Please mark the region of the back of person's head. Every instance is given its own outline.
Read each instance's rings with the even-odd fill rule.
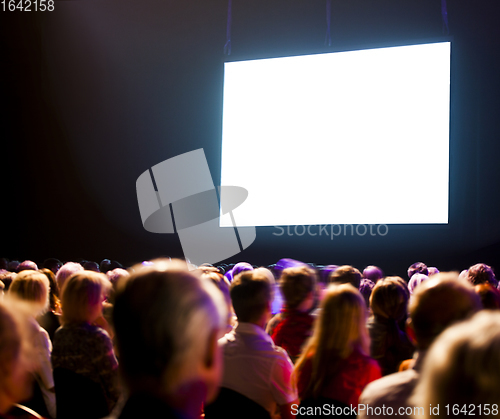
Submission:
[[[20,263],[20,262],[16,260],[13,260],[8,263],[8,271],[13,272],[17,272],[17,269]]]
[[[455,323],[466,319],[475,313],[482,307],[478,297],[471,286],[465,281],[459,280],[456,274],[445,273],[441,273],[430,278],[419,286],[411,298],[409,308],[410,324],[414,331],[418,346],[422,349],[428,348],[438,335],[449,326]]]
[[[407,273],[410,280],[412,276],[417,273],[422,273],[420,274],[428,275],[428,269],[426,264],[422,262],[416,262],[409,267]]]
[[[462,270],[459,275],[458,278],[461,280],[465,280],[467,281],[468,272],[467,268],[466,270]]]
[[[330,283],[349,283],[355,287],[355,288],[359,288],[362,276],[358,269],[348,265],[344,265],[339,267],[331,274],[330,279]]]
[[[111,269],[111,260],[107,259],[103,259],[100,263],[99,267],[101,272],[106,273],[107,271]]]
[[[59,289],[56,281],[56,277],[52,270],[51,270],[47,268],[43,268],[38,271],[46,276],[49,282],[50,290],[51,293],[59,297]]]
[[[476,285],[484,283],[489,283],[495,286],[498,284],[494,274],[493,269],[489,266],[483,263],[479,263],[472,266],[468,269],[467,279],[472,285]]]
[[[183,385],[194,380],[201,380],[209,389],[209,398],[213,397],[215,390],[213,380],[218,382],[220,372],[215,371],[218,364],[217,340],[220,332],[225,329],[226,311],[222,294],[210,280],[203,281],[187,270],[186,262],[179,261],[157,260],[151,265],[136,265],[130,277],[123,281],[117,289],[113,317],[121,369],[131,392],[145,392],[163,396],[170,395]]]
[[[430,413],[427,409],[423,409],[427,418],[456,416],[466,417],[480,406],[483,410],[474,412],[480,417],[490,417],[490,413],[498,418],[498,405],[500,397],[500,312],[482,311],[469,320],[453,326],[449,328],[440,335],[430,349],[425,359],[420,379],[411,402],[418,406],[439,406],[439,415]],[[467,413],[462,413],[462,406],[466,407]],[[453,410],[458,406],[458,411]]]
[[[56,275],[56,280],[60,291],[62,291],[65,282],[67,278],[68,278],[76,272],[84,270],[83,269],[83,268],[79,263],[71,262],[67,262],[59,269]]]
[[[267,278],[271,286],[273,287],[276,285],[276,281],[272,272],[268,268],[262,267],[260,267],[253,270],[257,271],[255,272],[260,275],[261,274]]]
[[[335,352],[337,356],[344,358],[348,356],[353,349],[357,349],[367,354],[369,350],[367,330],[365,324],[366,322],[367,312],[364,299],[358,290],[350,284],[332,284],[327,289],[323,300],[321,304],[321,311],[314,331],[314,335],[318,342],[318,347],[324,348]]]
[[[330,282],[329,278],[330,278],[331,274],[339,267],[336,265],[328,265],[319,269],[319,281],[323,286],[327,286]]]
[[[420,285],[423,282],[428,279],[428,276],[420,273],[415,273],[411,278],[408,283],[408,289],[411,295],[415,292],[416,287]]]
[[[365,278],[363,278],[360,283],[359,290],[363,297],[365,301],[367,308],[369,308],[369,303],[371,295],[372,292],[375,285],[375,284],[372,280]]]
[[[441,272],[435,267],[428,267],[428,276],[436,275],[437,274]]]
[[[230,301],[229,289],[231,284],[226,277],[224,277],[222,273],[214,271],[208,271],[200,269],[201,273],[201,278],[204,279],[209,280],[221,291],[225,298],[226,298]]]
[[[232,274],[232,278],[236,277],[239,273],[246,271],[250,271],[254,269],[250,263],[244,262],[239,262],[233,267],[231,272]]]
[[[335,373],[343,359],[347,358],[355,349],[366,355],[369,355],[369,337],[366,325],[367,310],[364,299],[358,290],[350,284],[331,284],[327,289],[322,302],[319,317],[315,322],[313,335],[306,345],[301,356],[297,362],[295,372],[300,371],[306,360],[312,356],[313,372],[309,385],[305,392],[306,397],[317,397],[327,377]]]
[[[17,275],[15,272],[5,271],[7,272],[0,273],[0,279],[4,284],[5,285],[4,292],[7,292],[12,282]]]
[[[482,305],[484,309],[495,310],[500,309],[500,291],[496,288],[494,288],[491,284],[487,283],[482,283],[474,287],[476,293],[480,298]]]
[[[372,265],[366,267],[363,271],[363,278],[368,279],[374,282],[375,283],[384,276],[382,271],[379,267]]]
[[[117,283],[123,279],[124,278],[128,278],[131,274],[126,270],[122,268],[116,268],[108,271],[107,270],[106,275],[110,281],[113,285]]]
[[[9,260],[6,258],[0,258],[0,270],[8,270],[8,268]]]
[[[314,292],[317,281],[317,277],[316,272],[307,266],[306,265],[284,269],[279,280],[279,286],[285,302],[286,307],[290,309],[296,309],[309,296]]]
[[[375,317],[379,317],[386,319],[398,321],[403,320],[407,313],[408,294],[402,282],[405,282],[399,277],[387,277],[378,281],[372,291],[370,298],[370,307]]]
[[[9,297],[12,297],[28,303],[32,309],[32,315],[38,315],[47,309],[49,304],[49,293],[50,285],[48,279],[43,273],[31,270],[25,270],[16,275],[10,286],[8,293]]]
[[[9,306],[2,302],[0,305],[0,379],[0,385],[3,384],[4,374],[7,372],[4,366],[9,365],[16,360],[21,354],[21,349],[22,343],[21,338],[21,334],[17,320],[9,310]]]
[[[35,262],[29,260],[25,260],[18,265],[16,270],[18,273],[23,271],[26,270],[31,270],[35,271],[38,270],[38,267]]]
[[[261,274],[267,278],[271,287],[271,301],[272,299],[271,308],[272,314],[278,313],[282,309],[283,303],[283,299],[278,289],[277,291],[277,283],[273,273],[271,270],[265,267],[259,267],[255,269],[257,274]]]
[[[88,270],[96,272],[100,272],[100,268],[98,263],[94,261],[86,261],[82,263],[83,268],[86,270]]]
[[[26,333],[27,320],[22,318],[19,307],[7,302],[0,302],[0,415],[6,414],[13,404],[28,399],[32,390],[30,374],[27,372],[30,368],[28,360],[33,358],[29,352],[29,342]]]
[[[59,259],[53,258],[47,258],[43,263],[43,268],[51,270],[54,274],[57,274],[58,270],[62,267],[63,264],[62,263]]]
[[[226,303],[228,314],[228,325],[232,324],[231,323],[232,317],[232,310],[230,294],[230,288],[231,284],[228,279],[219,272],[212,270],[206,270],[200,269],[202,273],[201,275],[201,279],[211,281],[220,290],[223,296]]]
[[[114,268],[116,269],[106,271],[106,275],[108,279],[111,283],[112,287],[108,296],[108,301],[110,304],[114,304],[115,292],[121,281],[123,281],[131,275],[127,270],[120,268]]]
[[[279,277],[280,276],[284,269],[299,267],[303,266],[307,266],[305,263],[294,259],[288,258],[283,258],[278,261],[275,266],[275,270]]]
[[[91,323],[101,315],[102,303],[111,285],[105,275],[97,272],[81,270],[76,272],[65,281],[61,294],[62,312],[62,320],[63,324],[78,323],[86,322]]]
[[[109,270],[113,270],[118,268],[125,269],[125,266],[121,263],[120,262],[115,260],[111,260],[109,266]],[[102,270],[101,271],[102,273]]]
[[[58,286],[53,271],[47,268],[44,268],[39,270],[40,273],[44,274],[47,278],[49,282],[49,306],[52,311],[58,311],[60,308],[60,299],[59,295],[60,295]]]
[[[253,270],[255,271],[244,271],[235,277],[231,285],[230,293],[231,299],[235,313],[239,322],[258,322],[262,317],[266,310],[270,310],[270,306],[272,299],[272,287],[265,273]]]

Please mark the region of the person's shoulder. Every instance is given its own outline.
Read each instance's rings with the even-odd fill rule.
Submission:
[[[374,368],[380,370],[380,368],[379,364],[375,359],[370,356],[366,355],[364,355],[363,358],[368,367],[373,369]]]
[[[32,332],[34,337],[37,339],[46,340],[44,339],[49,339],[49,336],[46,330],[34,319],[30,319],[29,324],[29,326]]]
[[[293,363],[291,360],[289,355],[286,350],[279,346],[273,345],[273,355],[274,363],[280,365],[285,368],[288,369],[293,369]]]
[[[52,344],[48,333],[44,328],[40,326],[38,332],[37,336],[38,338],[38,344],[42,346],[47,348],[51,348]]]
[[[288,354],[286,350],[279,346],[275,345],[273,345],[273,350],[277,355],[280,358],[287,358],[288,356]]]
[[[273,316],[269,322],[268,323],[266,328],[266,332],[271,335],[278,324],[282,321],[283,321],[283,316],[281,312]]]
[[[405,371],[393,373],[376,380],[368,384],[365,388],[361,396],[361,400],[366,404],[366,403],[375,405],[379,401],[383,401],[390,398],[398,399],[404,395],[409,395],[415,386],[419,375],[415,370],[410,369]]]
[[[377,361],[370,356],[364,353],[360,350],[355,349],[348,358],[350,360],[353,362],[360,362],[365,364],[374,365],[378,365]]]
[[[269,320],[268,325],[273,325],[279,322],[283,319],[283,316],[281,312],[280,312],[276,314]]]
[[[67,325],[62,325],[55,331],[54,336],[54,341],[61,340],[65,338],[66,336],[70,335],[74,332],[72,327],[71,327]]]
[[[55,335],[62,334],[75,335],[86,340],[86,341],[101,342],[106,344],[112,344],[111,339],[109,335],[105,330],[98,326],[86,323],[79,324],[72,324],[59,328]]]
[[[345,365],[347,366],[349,365],[357,369],[360,369],[371,375],[373,380],[381,376],[381,370],[379,364],[375,359],[370,356],[365,354],[362,351],[354,350],[345,361]]]
[[[234,329],[227,333],[221,338],[218,341],[219,346],[224,346],[231,343],[232,342],[234,342],[236,338]]]
[[[88,328],[89,333],[94,339],[102,342],[107,344],[111,343],[111,339],[107,331],[98,326],[92,325],[91,325],[89,329]]]

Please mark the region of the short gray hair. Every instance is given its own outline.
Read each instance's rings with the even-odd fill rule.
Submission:
[[[169,393],[186,381],[196,377],[196,360],[202,359],[207,348],[210,334],[217,330],[224,330],[227,318],[225,301],[222,294],[212,282],[202,280],[187,270],[187,265],[181,261],[158,260],[148,266],[137,265],[132,275],[124,280],[118,287],[113,315],[121,367],[128,385],[132,391],[157,390],[159,385]]]
[[[56,275],[56,281],[58,285],[60,291],[62,292],[63,287],[66,280],[67,279],[76,272],[84,270],[84,269],[79,263],[71,262],[67,262],[59,269]]]

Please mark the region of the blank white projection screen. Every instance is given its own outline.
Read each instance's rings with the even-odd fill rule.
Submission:
[[[236,226],[308,225],[321,224],[448,224],[450,69],[451,42],[436,43],[345,52],[224,63],[223,123],[221,171],[221,186],[243,186],[248,192],[248,199],[232,213]],[[220,216],[221,226],[232,226],[231,217]],[[222,193],[221,202],[231,199]]]

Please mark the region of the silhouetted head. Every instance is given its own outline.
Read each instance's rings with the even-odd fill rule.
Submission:
[[[491,267],[483,263],[479,263],[472,266],[468,269],[467,278],[472,285],[476,285],[484,283],[488,283],[496,287],[498,285],[498,281],[496,280],[495,275]]]
[[[358,269],[348,265],[344,265],[339,267],[331,274],[330,279],[330,283],[338,283],[340,284],[345,283],[349,283],[355,287],[355,288],[359,289],[360,283],[362,276]]]
[[[379,279],[383,278],[383,273],[382,271],[379,267],[371,265],[366,267],[363,271],[363,278],[368,279],[376,283]]]
[[[488,417],[493,407],[493,416],[498,417],[498,402],[500,398],[500,335],[500,312],[482,311],[470,319],[447,329],[438,337],[430,349],[426,357],[418,384],[411,402],[414,406],[439,406],[439,417],[443,418],[458,414],[462,417],[468,416],[459,409],[453,413],[452,408],[459,406],[466,406],[468,413],[479,406],[486,407],[490,411],[478,413],[480,417]],[[436,410],[434,415],[426,408],[423,413],[425,419],[436,418]]]
[[[121,282],[116,294],[113,316],[121,368],[130,392],[149,393],[176,403],[175,395],[183,388],[197,382],[205,389],[208,401],[215,396],[219,383],[221,371],[221,357],[217,343],[225,328],[226,318],[226,306],[222,294],[210,280],[203,280],[188,271],[187,264],[181,261],[158,260],[149,265],[138,265],[134,267],[132,275]],[[176,406],[182,410],[188,406]]]
[[[370,299],[370,306],[373,314],[377,317],[385,319],[393,320],[398,322],[406,317],[407,312],[408,294],[403,284],[404,281],[399,277],[387,277],[378,281],[373,289]]]
[[[428,269],[426,264],[422,262],[416,262],[409,267],[407,273],[410,280],[414,274],[419,273],[426,275],[428,275]]]
[[[465,281],[459,280],[456,274],[440,273],[427,280],[420,285],[412,296],[409,307],[410,326],[414,332],[418,347],[422,349],[428,348],[438,335],[450,325],[468,318],[478,311],[481,307],[480,301],[473,288]]]
[[[17,270],[16,270],[18,273],[25,270],[31,270],[35,271],[38,270],[38,267],[35,262],[29,260],[25,260],[17,266]]]

